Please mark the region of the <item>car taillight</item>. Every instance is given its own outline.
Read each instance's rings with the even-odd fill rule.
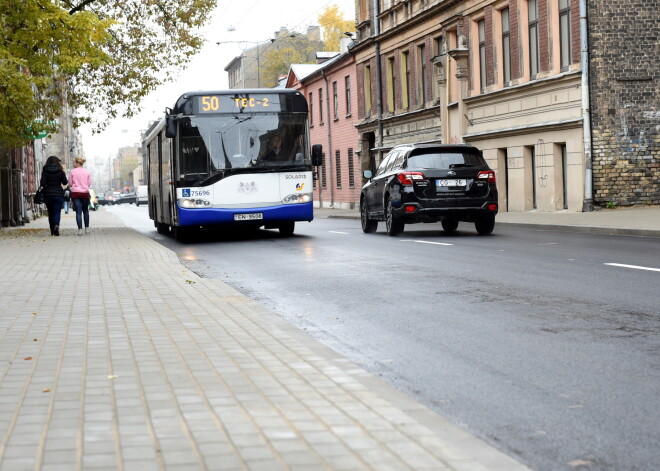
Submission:
[[[482,171],[477,175],[477,179],[483,179],[487,180],[488,183],[496,183],[496,178],[495,173],[492,169],[487,171]]]
[[[397,177],[401,184],[406,185],[412,185],[414,180],[424,180],[426,179],[425,175],[421,172],[402,172],[397,175]]]

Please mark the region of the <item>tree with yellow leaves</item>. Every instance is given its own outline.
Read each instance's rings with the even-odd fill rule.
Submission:
[[[323,33],[325,51],[340,51],[339,43],[345,32],[355,33],[355,22],[343,19],[343,13],[336,4],[327,6],[319,16],[318,21]]]

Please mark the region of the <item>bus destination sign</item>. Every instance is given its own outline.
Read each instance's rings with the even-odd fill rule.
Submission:
[[[197,113],[201,114],[208,113],[230,113],[253,112],[280,112],[279,94],[260,94],[255,96],[245,95],[201,95],[195,97],[196,103]]]

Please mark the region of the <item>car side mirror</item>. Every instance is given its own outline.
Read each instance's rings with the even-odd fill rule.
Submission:
[[[312,165],[315,166],[321,166],[323,162],[323,156],[322,145],[318,144],[314,144],[316,145],[312,145]]]
[[[363,177],[368,180],[372,180],[371,179],[373,176],[372,171],[370,170],[364,170],[363,173]]]
[[[174,116],[167,116],[166,119],[166,125],[165,134],[167,138],[172,138],[176,137],[177,131],[176,126],[176,122]]]

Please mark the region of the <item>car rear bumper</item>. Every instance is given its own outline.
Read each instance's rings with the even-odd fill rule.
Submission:
[[[402,218],[404,222],[408,223],[425,222],[436,222],[443,219],[455,219],[461,221],[473,221],[478,218],[487,215],[495,216],[498,212],[498,208],[497,201],[483,201],[473,202],[466,201],[462,202],[456,201],[452,201],[452,205],[448,206],[446,202],[429,205],[422,205],[417,202],[404,202],[400,207],[395,209],[395,215]]]

